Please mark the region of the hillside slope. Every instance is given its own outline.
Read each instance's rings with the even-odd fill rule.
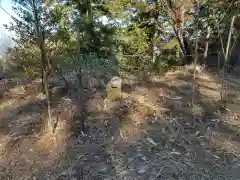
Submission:
[[[97,180],[101,179],[128,180],[134,179],[139,180],[154,179],[152,180],[181,179],[186,180],[190,179],[213,180],[218,179],[235,180],[240,178],[239,160],[240,151],[239,126],[239,83],[237,79],[229,79],[228,98],[228,111],[222,111],[220,100],[220,79],[215,75],[205,72],[198,75],[195,83],[190,72],[183,69],[173,72],[169,72],[163,77],[147,77],[143,80],[128,76],[123,77],[122,94],[109,100],[105,111],[103,107],[103,101],[101,91],[88,95],[85,120],[87,127],[87,135],[76,134],[79,119],[72,119],[74,112],[79,111],[80,104],[71,96],[57,97],[53,112],[53,118],[58,117],[58,122],[54,136],[46,133],[46,103],[44,97],[35,90],[38,83],[30,80],[22,82],[22,86],[10,82],[3,93],[0,105],[1,110],[0,121],[0,179],[37,179],[41,180],[48,179],[68,180],[77,179]],[[193,82],[197,85],[197,92],[195,96],[196,106],[193,113],[191,106]]]

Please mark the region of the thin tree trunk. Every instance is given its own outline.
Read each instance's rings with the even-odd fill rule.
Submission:
[[[192,52],[192,48],[190,43],[188,43],[188,40],[186,36],[185,37],[185,33],[183,33],[183,40],[184,46],[186,53],[186,59],[185,57],[186,64],[191,64],[194,60],[193,53]]]
[[[41,83],[42,85],[41,90],[43,94],[45,92],[44,85],[44,69],[42,64],[41,71],[41,80],[42,82]]]
[[[225,100],[226,102],[227,88],[227,80],[225,80],[225,78],[226,64],[228,63],[229,55],[230,44],[233,30],[234,23],[236,18],[236,16],[233,16],[232,19],[229,31],[228,39],[227,44],[226,51],[225,51],[226,53],[224,55],[225,60],[224,63],[224,68],[222,76],[223,80],[222,87],[224,91],[223,95],[222,96],[222,97],[224,101],[224,103],[226,103]],[[226,104],[225,107],[226,109]]]
[[[80,111],[78,116],[79,116],[80,126],[80,130],[83,134],[85,131],[85,126],[86,110],[85,108],[86,100],[84,96],[84,91],[82,75],[83,75],[82,69],[82,65],[80,68],[80,70],[76,71],[78,78],[78,82],[79,98],[76,100],[78,101],[80,105],[79,110]]]
[[[220,56],[221,54],[219,50],[217,54],[217,58],[218,64],[217,63],[218,71],[219,73],[220,67]]]
[[[195,51],[194,66],[194,75],[193,79],[194,77],[193,88],[192,104],[192,106],[194,111],[195,111],[195,107],[196,103],[195,99],[196,87],[196,68],[198,60],[198,47],[199,35],[198,37],[199,29],[199,4],[198,0],[196,0],[196,7],[197,5],[196,10],[197,14],[196,15],[196,22],[197,20],[196,27],[196,36]]]
[[[173,27],[173,29],[175,33],[177,39],[179,43],[182,53],[184,56],[185,58],[186,56],[186,49],[184,45],[183,36],[181,32],[175,27]]]
[[[160,54],[156,51],[158,51],[158,47],[156,45],[155,38],[156,40],[158,33],[157,35],[156,27],[154,27],[154,32],[152,40],[152,62],[155,63],[157,58],[157,55]]]
[[[77,39],[78,51],[79,54],[80,52],[80,33],[79,24],[77,24],[76,31],[77,38],[76,36]]]
[[[34,17],[36,22],[35,27],[36,25],[36,33],[38,37],[37,42],[38,45],[40,50],[41,55],[42,69],[42,82],[44,92],[45,90],[44,85],[44,81],[46,81],[45,77],[44,72],[47,71],[47,66],[45,50],[44,45],[44,40],[43,35],[41,30],[40,21],[38,15],[37,9],[36,7],[35,0],[32,0],[32,2],[34,13]],[[45,91],[44,93],[46,93]]]
[[[193,60],[192,56],[191,58],[191,53],[189,47],[189,45],[185,36],[184,30],[185,30],[184,26],[185,20],[184,16],[185,14],[185,9],[184,4],[177,4],[175,8],[174,3],[178,3],[176,2],[173,3],[172,0],[167,0],[169,8],[171,9],[173,15],[172,22],[173,29],[175,33],[177,39],[179,43],[182,53],[184,57],[183,58],[184,61],[183,64],[188,64],[192,62]]]
[[[34,13],[34,17],[36,21],[35,27],[36,25],[36,31],[38,38],[38,45],[41,53],[41,57],[43,76],[43,80],[42,84],[44,85],[44,93],[45,93],[47,97],[48,115],[48,131],[51,133],[53,133],[53,124],[51,116],[51,94],[49,90],[48,83],[48,78],[50,71],[49,60],[46,59],[45,42],[44,35],[41,26],[38,13],[37,11],[36,4],[35,0],[32,0],[32,2]]]
[[[209,43],[209,39],[211,31],[211,27],[209,26],[208,25],[207,32],[206,41],[205,45],[204,56],[204,62],[206,65],[207,54],[208,56]]]
[[[227,45],[226,50],[225,59],[225,63],[227,63],[229,55],[229,52],[231,40],[232,35],[233,27],[235,20],[236,16],[233,16],[232,19],[229,32]]]

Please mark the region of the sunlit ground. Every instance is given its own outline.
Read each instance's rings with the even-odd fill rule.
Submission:
[[[75,136],[74,113],[79,111],[75,102],[68,98],[61,98],[57,105],[52,110],[52,117],[54,121],[58,119],[54,135],[48,132],[47,124],[48,118],[44,96],[32,87],[19,86],[13,87],[4,96],[0,105],[1,110],[0,123],[0,179],[62,179],[73,179],[81,176],[85,179],[117,179],[126,178],[145,179],[161,177],[169,180],[179,176],[183,179],[220,179],[223,172],[225,179],[237,179],[240,175],[233,166],[238,160],[237,158],[240,152],[239,122],[238,99],[239,87],[235,80],[230,83],[228,91],[228,110],[223,112],[219,109],[220,99],[221,79],[204,70],[197,74],[195,83],[192,77],[191,69],[187,71],[182,69],[168,73],[163,77],[149,77],[147,81],[138,81],[137,78],[124,79],[123,93],[114,92],[110,100],[106,101],[107,109],[103,108],[103,100],[101,94],[95,94],[86,105],[87,113],[85,122],[87,129],[85,136],[79,132]],[[192,85],[196,83],[196,94],[192,94]],[[194,111],[191,105],[193,96],[195,98]]]

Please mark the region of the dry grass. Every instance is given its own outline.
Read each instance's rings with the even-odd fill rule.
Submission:
[[[56,123],[55,135],[46,133],[46,106],[44,97],[36,91],[37,83],[21,86],[9,87],[9,90],[4,92],[0,105],[2,112],[0,118],[0,179],[32,179],[68,180],[77,179],[85,179],[89,180],[100,179],[119,179],[136,180],[149,179],[157,180],[164,179],[217,179],[235,180],[240,177],[238,164],[240,152],[239,123],[238,101],[239,85],[232,79],[229,88],[229,101],[228,111],[222,112],[219,103],[220,97],[219,86],[219,79],[201,68],[196,79],[197,88],[196,99],[196,105],[193,112],[190,105],[192,94],[191,88],[193,83],[191,68],[181,69],[168,73],[163,77],[150,77],[146,80],[139,80],[135,77],[127,77],[123,80],[124,84],[122,92],[112,92],[108,97],[108,108],[104,110],[103,105],[105,96],[101,91],[88,95],[87,104],[82,105],[72,97],[59,97],[56,101],[52,112],[53,118]],[[86,136],[77,131],[78,122],[73,116],[81,110],[78,106],[86,106],[85,122],[87,129]]]

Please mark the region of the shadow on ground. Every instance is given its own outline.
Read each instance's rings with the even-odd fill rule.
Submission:
[[[139,180],[152,179],[226,179],[230,180],[240,178],[239,169],[239,161],[237,157],[240,153],[238,116],[237,112],[229,106],[229,110],[222,111],[220,101],[219,84],[209,72],[198,76],[195,83],[190,73],[183,71],[167,74],[163,78],[149,77],[140,80],[136,79],[125,79],[121,94],[108,101],[107,108],[103,110],[103,94],[100,90],[86,95],[84,101],[80,101],[74,96],[59,97],[54,107],[54,117],[59,119],[54,135],[49,135],[43,130],[47,123],[42,116],[47,114],[45,100],[27,98],[19,107],[13,108],[0,118],[1,122],[1,148],[5,150],[0,160],[0,179],[53,179],[63,180],[78,179],[94,180],[109,179],[135,179]],[[79,133],[78,123],[79,119],[73,119],[76,115],[85,119],[86,135]],[[16,132],[23,133],[11,139],[11,134]],[[196,90],[193,96],[192,89],[193,84],[196,84]],[[193,97],[195,101],[194,112],[191,104]],[[15,142],[9,146],[3,141]],[[236,100],[236,95],[230,97]],[[17,138],[17,143],[12,139]]]

